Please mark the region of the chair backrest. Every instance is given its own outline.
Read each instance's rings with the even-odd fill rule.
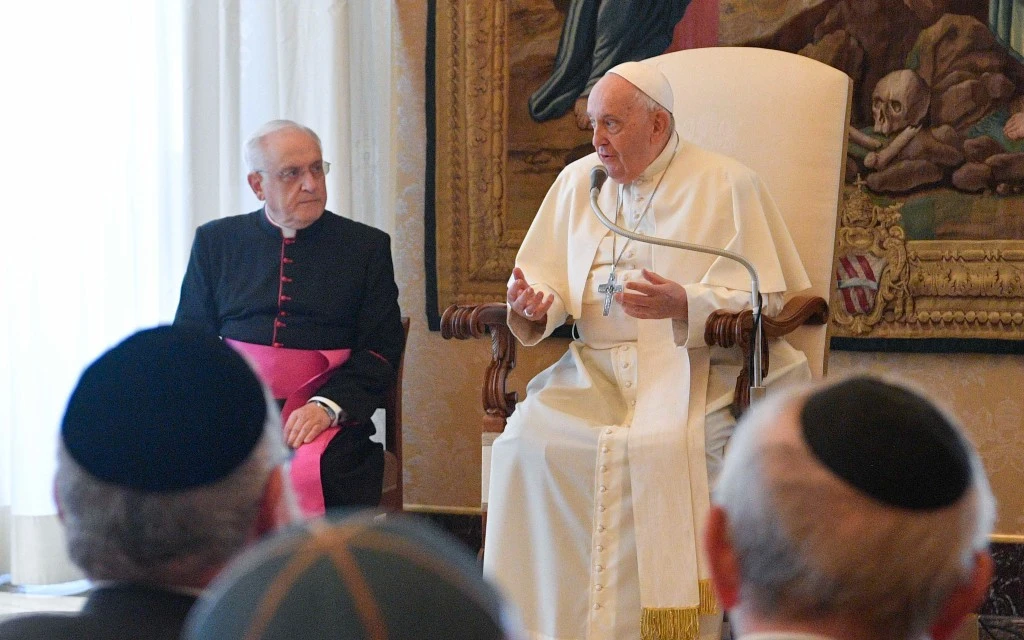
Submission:
[[[405,347],[398,364],[394,383],[387,391],[382,406],[385,411],[385,430],[384,434],[385,456],[385,466],[382,489],[381,506],[393,511],[402,511],[404,503],[404,492],[402,456],[402,389]],[[409,317],[401,317],[407,347],[410,322]]]
[[[845,170],[847,132],[853,83],[845,73],[804,56],[768,49],[748,47],[714,47],[673,52],[647,60],[666,75],[673,89],[676,126],[682,138],[702,147],[734,157],[761,175],[782,213],[811,280],[813,294],[828,301],[833,273],[835,235]],[[816,378],[825,374],[827,359],[827,325],[801,327],[786,338],[805,353]]]

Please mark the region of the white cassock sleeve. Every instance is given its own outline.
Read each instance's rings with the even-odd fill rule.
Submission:
[[[688,312],[687,320],[673,319],[673,332],[676,345],[683,348],[696,348],[707,346],[704,336],[706,322],[711,313],[718,310],[725,310],[734,313],[750,308],[751,292],[706,285],[699,282],[683,286],[687,294]],[[771,316],[780,312],[784,304],[784,293],[777,292],[762,295],[762,314]]]

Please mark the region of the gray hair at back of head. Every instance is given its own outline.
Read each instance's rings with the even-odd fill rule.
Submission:
[[[277,409],[268,396],[268,415],[263,434],[246,460],[227,476],[212,484],[182,491],[152,493],[126,488],[97,479],[79,465],[62,444],[59,448],[55,487],[67,536],[67,547],[72,560],[91,580],[111,580],[158,584],[171,584],[204,580],[244,548],[253,529],[271,471],[281,463],[285,455]],[[284,500],[294,500],[293,494],[286,489]],[[292,516],[298,518],[297,506],[291,504]]]
[[[265,169],[265,162],[263,144],[263,140],[269,135],[282,130],[296,130],[307,134],[315,141],[322,154],[322,144],[318,135],[310,128],[291,120],[279,119],[269,121],[257,129],[246,142],[244,146],[244,157],[249,173]]]
[[[674,114],[666,109],[655,100],[638,88],[634,86],[635,94],[635,103],[642,108],[648,113],[652,115],[660,111],[665,112],[669,118],[669,123],[668,132],[670,137],[675,128],[675,119]]]
[[[656,101],[638,88],[634,87],[635,91],[635,97],[637,104],[641,106],[651,113],[661,110],[668,112],[665,108]]]
[[[940,606],[956,588],[970,578],[976,552],[986,549],[995,518],[995,502],[979,458],[970,444],[971,484],[963,496],[951,506],[930,510],[899,509],[873,500],[834,475],[810,452],[801,435],[799,411],[812,389],[804,388],[778,394],[751,409],[738,426],[712,498],[728,514],[729,534],[739,562],[741,607],[774,620],[812,620],[832,616],[852,616],[870,626],[878,638],[896,640],[919,636],[936,617]]]

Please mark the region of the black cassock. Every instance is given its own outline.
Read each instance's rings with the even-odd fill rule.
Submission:
[[[375,504],[379,501],[383,471],[382,446],[369,440],[374,431],[370,418],[394,377],[404,340],[388,234],[326,211],[317,221],[287,240],[262,210],[212,221],[197,229],[174,323],[198,324],[223,337],[251,343],[297,349],[352,349],[351,356],[316,393],[337,403],[347,414],[345,425],[327,447],[320,462],[326,507],[356,504]]]
[[[140,584],[115,583],[93,588],[80,612],[45,612],[13,616],[0,624],[0,640],[78,640],[84,638],[95,640],[117,640],[127,638],[150,640],[175,640],[179,638],[188,613],[197,600],[195,596]]]

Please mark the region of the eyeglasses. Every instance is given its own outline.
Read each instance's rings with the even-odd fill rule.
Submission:
[[[308,169],[297,167],[289,167],[278,172],[275,177],[282,182],[287,183],[291,183],[300,179]],[[323,161],[312,164],[308,168],[309,173],[316,179],[320,179],[329,173],[331,164],[327,161]],[[272,175],[267,170],[256,170],[256,172],[267,175]]]

